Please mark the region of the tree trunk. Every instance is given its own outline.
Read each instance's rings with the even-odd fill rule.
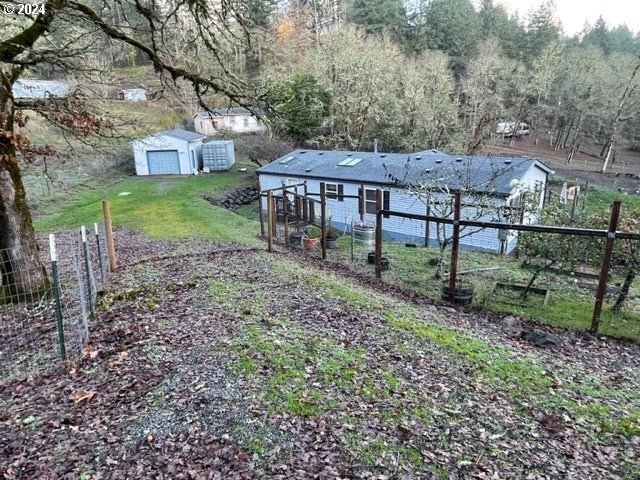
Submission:
[[[622,114],[626,106],[628,100],[635,87],[633,85],[635,77],[640,69],[640,61],[639,62],[634,69],[622,95],[613,123],[611,136],[609,140],[609,149],[601,168],[601,173],[605,173],[608,166],[611,155],[615,148],[617,143],[618,137]],[[640,60],[640,54],[638,58]]]
[[[619,313],[623,304],[626,300],[628,296],[631,285],[637,273],[633,265],[628,272],[623,283],[621,290],[612,309],[613,313]]]
[[[39,256],[39,249],[32,224],[32,219],[26,200],[26,194],[23,184],[13,135],[15,114],[10,82],[6,75],[0,74],[0,272],[2,276],[2,287],[6,289],[11,296],[21,301],[35,297],[48,286],[48,277]]]

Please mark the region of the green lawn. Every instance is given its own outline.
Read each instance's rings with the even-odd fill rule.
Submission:
[[[72,228],[102,220],[102,201],[105,197],[110,203],[113,224],[141,229],[154,237],[165,238],[206,237],[221,242],[233,241],[248,244],[257,244],[255,234],[260,231],[256,223],[222,208],[213,206],[203,199],[203,195],[211,195],[224,189],[232,188],[251,179],[254,169],[240,162],[229,172],[186,177],[165,177],[159,178],[131,177],[123,178],[110,185],[106,191],[98,184],[72,194],[64,201],[47,207],[48,213],[35,221],[36,229],[43,231],[51,231],[62,228]],[[247,172],[239,172],[238,165],[248,167]]]
[[[486,307],[494,311],[519,315],[524,318],[567,328],[585,330],[590,326],[594,300],[595,280],[590,280],[593,289],[575,287],[574,276],[548,272],[540,276],[534,285],[551,289],[549,303],[543,307],[542,296],[531,294],[523,300],[518,293],[500,290],[493,291],[496,282],[526,284],[532,274],[522,267],[522,261],[510,256],[464,250],[460,250],[458,271],[495,268],[461,276],[475,286],[474,304]],[[435,268],[427,263],[438,256],[437,248],[408,248],[399,243],[384,242],[383,255],[389,259],[391,268],[382,274],[384,281],[407,287],[440,301],[440,282],[434,278]],[[602,313],[601,333],[612,336],[640,341],[640,284],[636,282],[632,288],[630,300],[620,314],[614,315],[609,304],[605,304]],[[330,251],[330,258],[351,264],[350,237],[345,235],[339,240],[340,250]],[[365,263],[367,252],[373,251],[373,247],[356,247],[354,266],[374,275],[374,267]],[[450,251],[446,251],[446,271],[448,270]]]

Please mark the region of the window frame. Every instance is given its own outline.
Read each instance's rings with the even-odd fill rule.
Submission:
[[[329,199],[334,200],[338,200],[339,198],[339,185],[336,183],[329,183],[325,182],[325,190],[326,198]],[[330,186],[335,187],[332,193],[330,190]]]

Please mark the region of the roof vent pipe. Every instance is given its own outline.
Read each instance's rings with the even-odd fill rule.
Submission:
[[[373,142],[373,149],[374,153],[377,153],[378,151],[378,140],[376,137]]]

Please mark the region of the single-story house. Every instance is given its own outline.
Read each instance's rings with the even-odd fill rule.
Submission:
[[[201,167],[202,146],[205,136],[201,134],[179,129],[175,129],[160,132],[132,141],[137,176],[138,175],[179,174],[183,175],[196,173]]]
[[[211,135],[219,132],[226,133],[258,133],[266,130],[266,126],[262,123],[258,117],[251,113],[248,109],[241,107],[235,107],[233,108],[220,108],[209,111],[200,111],[194,115],[194,127],[196,131],[205,135]]]
[[[499,221],[521,221],[510,217],[522,201],[524,194],[527,198],[527,204],[535,203],[524,216],[524,222],[535,223],[537,213],[543,205],[548,175],[553,172],[540,161],[530,158],[450,155],[436,150],[431,150],[409,154],[376,153],[372,152],[303,150],[298,149],[258,169],[260,190],[280,187],[282,182],[291,185],[306,181],[310,193],[320,192],[320,184],[324,183],[327,195],[327,210],[335,227],[346,232],[350,230],[352,223],[359,221],[359,199],[344,197],[360,195],[361,185],[365,190],[364,220],[366,224],[375,225],[375,189],[383,189],[383,208],[398,211],[425,215],[427,196],[424,189],[414,188],[413,185],[427,185],[431,191],[431,215],[444,216],[438,212],[447,191],[467,190],[470,185],[476,193],[474,198],[463,200],[462,219],[498,220],[494,215],[485,212],[502,212]],[[481,250],[509,252],[515,247],[518,235],[515,231],[499,232],[495,229],[467,230],[460,242],[463,247]],[[398,241],[424,242],[426,224],[422,221],[391,216],[383,219],[383,231],[385,238]],[[437,225],[430,221],[429,230],[429,243],[437,243]],[[480,212],[474,204],[480,203],[480,197],[486,206]],[[446,226],[445,236],[449,236],[451,226]]]
[[[52,96],[59,97],[66,97],[69,92],[69,84],[63,81],[44,80],[24,79],[18,79],[14,84],[12,90],[14,98],[47,98]]]
[[[121,90],[118,94],[118,99],[128,101],[147,101],[147,93],[146,89],[142,88],[133,88],[131,89],[125,89]]]

